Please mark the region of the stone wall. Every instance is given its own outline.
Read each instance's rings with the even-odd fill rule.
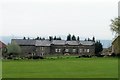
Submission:
[[[25,57],[28,56],[35,54],[36,47],[34,46],[29,46],[31,45],[27,46],[19,46],[21,47],[21,51],[22,51],[20,55],[21,56]]]
[[[113,41],[112,46],[112,52],[116,54],[120,54],[120,36],[119,36]]]
[[[39,56],[45,56],[49,54],[50,54],[50,47],[48,46],[49,47],[45,46],[47,47],[43,46],[45,47],[39,46],[41,47],[36,47],[36,54]]]

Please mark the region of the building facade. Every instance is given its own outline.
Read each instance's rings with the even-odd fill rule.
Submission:
[[[117,56],[119,54],[120,56],[120,35],[118,36],[113,40],[112,45],[112,53],[115,53]]]
[[[74,41],[58,40],[51,40],[53,41],[45,40],[30,40],[16,39],[12,39],[12,42],[16,42],[21,48],[22,52],[20,56],[26,56],[24,57],[32,55],[33,57],[33,55],[40,56],[55,55],[71,55],[86,56],[91,56],[95,55],[95,42],[93,41]]]
[[[1,60],[3,54],[4,56],[6,52],[6,44],[0,41],[0,58]]]

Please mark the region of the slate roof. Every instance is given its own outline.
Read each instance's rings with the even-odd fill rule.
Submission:
[[[79,44],[86,45],[93,45],[95,43],[92,41],[80,41]]]
[[[65,44],[72,45],[80,45],[78,44],[87,45],[92,45],[95,43],[92,41],[72,41],[58,40],[51,40],[53,41],[45,40],[30,40],[16,39],[12,39],[12,42],[16,41],[15,42],[19,45],[26,45],[30,46],[28,45],[41,46],[51,46],[51,44],[58,45],[67,45]]]
[[[71,45],[79,45],[79,42],[77,41],[66,41],[66,44]]]
[[[33,40],[29,40],[17,39],[12,39],[12,42],[15,42],[19,45],[35,45],[35,42],[37,41]]]
[[[50,46],[51,44],[52,43],[48,40],[36,40],[35,46]]]
[[[112,42],[112,45],[119,37],[120,39],[120,34],[116,36],[115,37]]]
[[[53,39],[52,44],[57,45],[65,45],[65,40],[54,40]]]

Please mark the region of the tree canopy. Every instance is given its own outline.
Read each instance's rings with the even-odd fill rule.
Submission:
[[[103,46],[100,41],[96,41],[95,44],[95,54],[99,56],[100,54],[101,56],[100,52],[102,52],[103,48]]]
[[[67,41],[71,41],[72,40],[71,35],[72,34],[68,34],[67,39]]]
[[[81,40],[80,39],[78,35],[77,37],[77,41]]]
[[[116,33],[118,35],[120,35],[120,15],[119,17],[114,19],[114,21],[112,18],[111,23],[111,25],[110,26],[112,31]]]
[[[15,42],[13,42],[7,46],[7,52],[8,54],[17,55],[20,53],[21,53],[21,49],[19,45]]]
[[[76,38],[74,34],[72,37],[73,42],[74,41],[76,41]]]

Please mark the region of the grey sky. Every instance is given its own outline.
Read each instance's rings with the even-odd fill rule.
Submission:
[[[40,36],[59,35],[66,35],[69,33],[73,34],[78,35],[81,37],[90,37],[94,36],[98,39],[112,39],[113,37],[112,33],[111,33],[109,25],[111,24],[110,19],[117,17],[118,13],[118,1],[120,0],[2,0],[0,4],[0,17],[3,17],[0,19],[1,27],[0,36],[12,36],[10,35],[19,36]]]

